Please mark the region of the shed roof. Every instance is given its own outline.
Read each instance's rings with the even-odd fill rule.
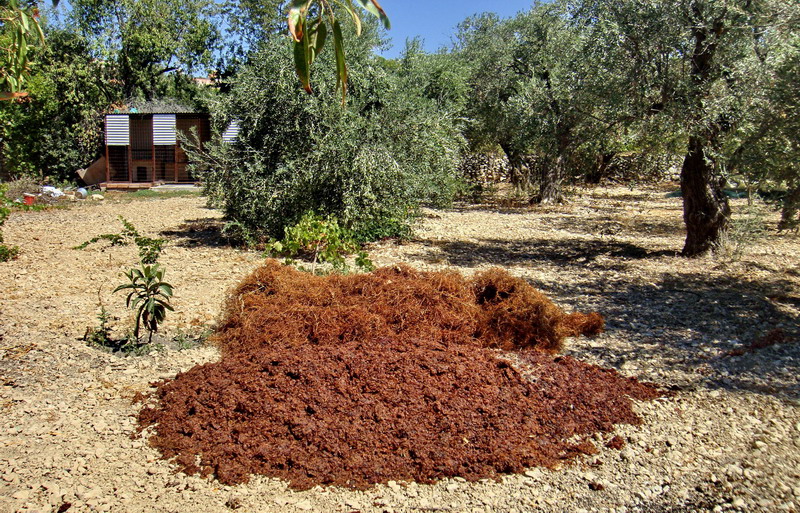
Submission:
[[[197,109],[189,107],[178,100],[171,98],[161,98],[150,100],[134,99],[130,100],[124,105],[115,109],[113,113],[118,114],[191,114],[198,113]]]

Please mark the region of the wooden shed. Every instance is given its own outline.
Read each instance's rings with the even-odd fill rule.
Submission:
[[[180,112],[162,112],[144,113],[137,109],[131,109],[128,113],[107,114],[105,120],[105,160],[106,164],[105,185],[111,188],[133,188],[146,187],[162,183],[190,183],[196,181],[188,171],[188,158],[178,139],[178,131],[186,138],[193,138],[200,147],[210,139],[211,133],[208,114]]]

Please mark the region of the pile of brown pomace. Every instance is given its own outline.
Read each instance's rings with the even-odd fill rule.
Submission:
[[[631,399],[646,400],[662,395],[654,386],[559,355],[565,337],[598,335],[605,324],[599,313],[565,313],[525,281],[496,268],[466,278],[455,272],[421,272],[406,266],[385,267],[368,274],[315,276],[269,261],[243,281],[229,297],[216,338],[223,358],[218,362],[201,365],[160,384],[139,415],[140,428],[152,428],[150,443],[186,472],[213,475],[226,485],[246,482],[253,473],[281,478],[297,489],[330,484],[360,489],[390,480],[428,483],[444,477],[460,476],[472,481],[521,471],[534,466],[556,467],[582,454],[593,454],[598,450],[588,438],[596,432],[612,432],[614,424],[642,422],[633,411]]]

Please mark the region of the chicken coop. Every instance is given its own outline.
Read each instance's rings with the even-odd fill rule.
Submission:
[[[188,169],[189,160],[178,135],[201,148],[210,139],[211,133],[209,115],[194,113],[132,113],[108,114],[105,119],[105,183],[111,188],[144,187],[160,183],[190,183],[195,181]]]

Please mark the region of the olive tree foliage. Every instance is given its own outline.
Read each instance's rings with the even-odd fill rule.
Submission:
[[[620,106],[612,106],[614,76],[604,68],[597,66],[592,44],[580,27],[571,21],[565,2],[538,3],[530,10],[508,20],[501,20],[490,13],[467,19],[459,28],[457,50],[464,61],[470,63],[471,73],[469,80],[470,92],[467,113],[472,122],[466,135],[474,147],[499,146],[508,158],[512,168],[512,182],[523,187],[538,182],[537,202],[547,203],[563,201],[562,183],[574,172],[578,154],[594,147],[596,140],[607,137],[624,116]],[[531,169],[531,157],[536,161],[535,169]]]
[[[402,78],[388,71],[370,51],[378,41],[376,23],[365,23],[363,36],[357,37],[351,32],[345,40],[350,66],[347,109],[339,104],[335,77],[337,73],[331,53],[321,55],[313,72],[320,76],[313,94],[302,94],[291,53],[292,41],[280,35],[268,38],[235,80],[231,95],[219,112],[221,119],[238,119],[242,130],[236,144],[211,144],[207,150],[194,156],[206,171],[202,179],[213,203],[222,208],[230,221],[253,241],[282,236],[284,228],[298,222],[306,212],[333,216],[361,240],[405,234],[421,203],[446,204],[456,192],[455,167],[462,144],[460,133],[447,113],[438,111],[434,102],[417,94]]]
[[[725,150],[726,145],[757,113],[760,93],[770,72],[770,54],[783,44],[784,25],[795,6],[791,3],[773,0],[681,0],[677,2],[604,0],[587,0],[573,5],[576,16],[582,19],[593,40],[605,47],[618,65],[617,72],[626,78],[620,82],[626,94],[647,117],[658,118],[668,134],[683,140],[683,163],[681,169],[681,186],[687,235],[682,254],[688,257],[702,255],[713,248],[728,225],[730,210],[724,190],[726,164],[730,156]]]
[[[156,96],[161,79],[164,75],[178,71],[188,74],[212,64],[214,57],[213,53],[219,42],[217,5],[211,0],[72,0],[72,19],[83,35],[91,43],[91,49],[97,57],[116,67],[116,78],[122,83],[123,99],[140,96],[150,100]]]
[[[778,230],[791,229],[796,230],[800,224],[800,129],[800,51],[800,33],[784,34],[784,45],[767,56],[772,71],[768,82],[757,97],[758,105],[756,116],[739,130],[738,137],[729,143],[728,149],[730,153],[729,172],[742,183],[746,184],[749,192],[762,187],[775,187],[785,192],[777,198],[781,209],[781,217]],[[800,19],[794,18],[795,30]],[[786,27],[792,26],[787,22]]]
[[[470,100],[468,84],[470,69],[466,62],[455,52],[442,51],[435,53],[427,53],[422,49],[423,41],[418,38],[408,40],[397,65],[393,68],[402,79],[406,82],[408,87],[415,88],[417,94],[434,102],[440,110],[446,111],[460,123],[465,121],[466,108]]]

